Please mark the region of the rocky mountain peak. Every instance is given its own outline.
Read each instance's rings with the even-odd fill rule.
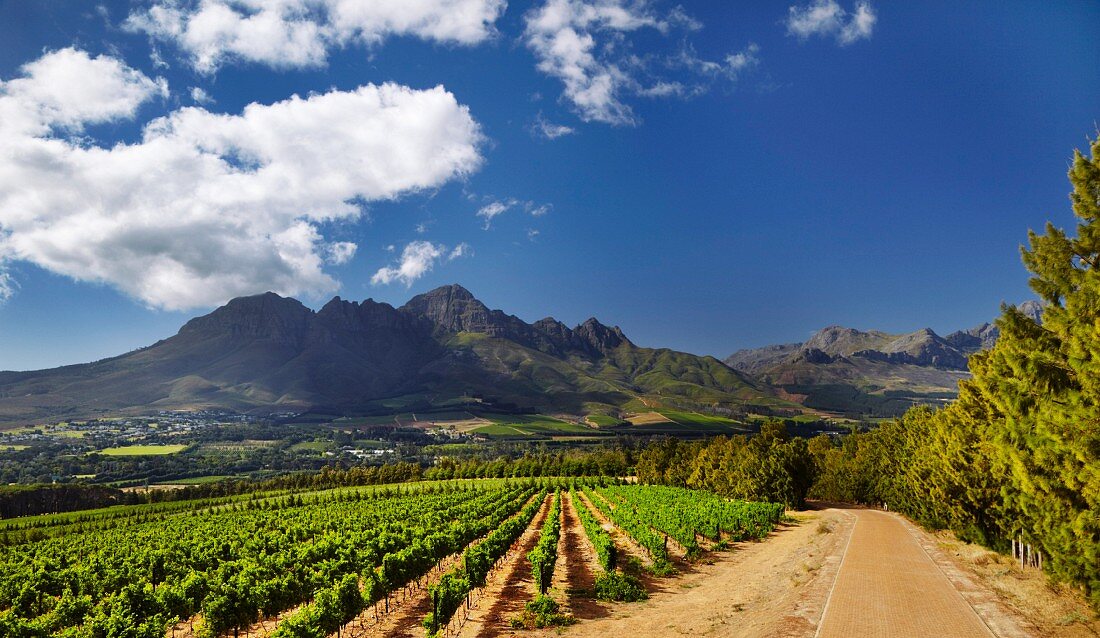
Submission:
[[[236,298],[206,315],[190,320],[180,330],[181,335],[200,333],[213,333],[242,338],[266,338],[283,342],[295,341],[301,338],[313,312],[296,299],[282,297],[272,291],[263,294]]]
[[[412,298],[399,310],[426,317],[444,329],[457,332],[478,332],[495,335],[499,333],[502,327],[489,309],[466,289],[459,285],[454,284],[440,287]]]
[[[601,323],[595,318],[591,317],[573,330],[574,337],[585,347],[601,354],[605,354],[624,344],[633,345],[618,326],[609,327]]]
[[[376,302],[372,298],[361,302],[347,301],[335,296],[317,312],[318,321],[330,328],[350,332],[369,333],[402,326],[409,326],[417,322],[429,323],[423,317],[414,317],[400,313],[389,304]],[[430,326],[426,325],[425,330],[430,333]]]
[[[458,284],[451,284],[436,288],[424,294],[424,296],[431,297],[444,297],[456,301],[470,301],[477,300],[469,290]]]
[[[359,306],[358,302],[343,300],[340,296],[335,296],[330,300],[318,311],[317,315],[335,315],[353,313]]]
[[[816,349],[831,355],[848,355],[859,350],[875,348],[882,340],[882,333],[874,332],[866,332],[838,325],[831,325],[819,331],[803,344],[803,349]]]
[[[572,331],[563,323],[552,317],[546,317],[535,322],[530,326],[535,330],[547,336],[552,342],[560,344],[567,344],[572,336]]]
[[[992,348],[999,336],[999,329],[994,323],[986,322],[976,327],[963,331],[957,331],[945,337],[945,341],[968,354],[975,352]],[[1043,306],[1039,301],[1029,300],[1023,302],[1016,306],[1017,310],[1038,323],[1042,321]]]

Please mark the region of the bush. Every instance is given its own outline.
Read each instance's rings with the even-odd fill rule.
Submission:
[[[652,565],[646,568],[649,573],[655,576],[661,577],[670,576],[677,572],[676,568],[666,559],[661,558],[654,561]]]
[[[523,628],[532,629],[556,626],[567,626],[576,623],[576,619],[571,614],[562,614],[558,603],[551,596],[541,595],[526,603],[524,611],[518,616],[511,620],[511,626],[516,629]]]
[[[618,571],[603,573],[596,578],[594,588],[596,598],[603,601],[634,602],[647,599],[648,595],[638,578]]]

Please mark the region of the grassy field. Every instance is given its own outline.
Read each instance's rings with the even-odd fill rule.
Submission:
[[[64,438],[71,438],[75,439],[80,438],[85,438],[86,432],[79,430],[53,430],[46,433],[50,436]]]
[[[599,436],[599,432],[589,427],[556,419],[543,415],[519,415],[481,414],[480,417],[492,421],[492,424],[473,429],[470,433],[486,436],[492,438],[516,438],[539,437],[568,436]]]
[[[480,427],[472,431],[473,434],[477,434],[493,438],[504,438],[527,437],[531,436],[531,433],[525,430],[521,430],[511,425],[497,424]]]
[[[16,445],[0,445],[0,451],[20,451],[28,449],[29,446],[25,445]]]
[[[180,452],[187,448],[187,445],[177,444],[179,445],[135,445],[109,448],[97,452],[107,456],[129,456],[162,455],[175,454]]]
[[[305,451],[310,451],[320,453],[332,449],[334,445],[331,441],[305,441],[293,445],[289,450],[298,452]]]
[[[43,427],[34,425],[30,426],[25,425],[23,426],[18,426],[0,427],[0,432],[13,435],[31,433],[37,431],[43,431]]]
[[[728,418],[712,415],[707,415],[698,413],[668,410],[658,410],[658,412],[670,420],[685,426],[711,427],[718,426],[724,428],[731,426],[740,426],[738,422]]]

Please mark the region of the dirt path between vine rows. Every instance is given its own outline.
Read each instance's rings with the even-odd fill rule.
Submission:
[[[597,602],[593,597],[593,592],[596,574],[600,569],[595,551],[587,537],[571,496],[567,491],[562,493],[562,506],[563,518],[558,550],[558,556],[552,588],[557,599],[562,603],[563,611],[572,614],[581,621],[605,617],[609,614],[610,604]]]
[[[331,634],[330,638],[422,638],[425,633],[422,622],[428,613],[432,611],[432,601],[430,595],[430,587],[439,583],[443,575],[461,563],[465,549],[449,556],[417,582],[391,596],[388,605],[389,611],[385,613],[387,603],[383,601],[370,606],[338,632]],[[536,497],[534,496],[521,506],[516,515]],[[456,616],[462,614],[464,610],[460,609]],[[471,544],[475,544],[483,539],[478,539]]]
[[[486,585],[480,592],[478,605],[469,611],[468,617],[456,636],[460,637],[489,638],[514,631],[509,626],[510,618],[520,612],[526,602],[534,596],[533,576],[526,556],[538,542],[542,527],[550,511],[553,494],[546,497],[540,510],[509,552],[500,562],[501,567],[487,579]]]
[[[587,506],[589,511],[610,535],[620,555],[620,563],[628,563],[632,558],[640,565],[651,566],[653,561],[648,552],[629,535],[619,528],[598,508],[588,499],[586,495],[578,492],[578,499]],[[651,584],[648,580],[648,573],[644,572],[640,575],[648,591]],[[600,498],[597,494],[596,498]]]
[[[381,601],[368,607],[358,616],[343,627],[341,631],[333,634],[342,638],[370,638],[406,636],[410,638],[422,638],[424,634],[421,622],[431,609],[431,603],[429,587],[437,583],[446,572],[458,565],[462,557],[462,553],[456,553],[449,556],[422,578],[419,583],[413,583],[409,587],[400,589],[391,596],[388,603],[389,612],[385,611],[387,607],[386,601]]]

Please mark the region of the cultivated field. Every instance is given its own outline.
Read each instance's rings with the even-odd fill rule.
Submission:
[[[928,534],[896,514],[860,508],[822,508],[785,516],[780,505],[731,501],[706,492],[669,487],[622,484],[615,480],[487,479],[339,488],[319,491],[285,490],[0,520],[0,635],[111,635],[111,627],[131,627],[142,636],[334,637],[435,636],[478,638],[550,631],[580,638],[614,635],[647,638],[672,635],[773,636],[995,636],[1002,638],[1093,635],[1099,627],[1079,596],[1051,590],[1042,579],[985,550]]]
[[[103,449],[97,453],[109,456],[136,456],[177,454],[189,446],[177,444],[178,445],[137,445],[125,446]]]
[[[0,600],[13,602],[0,609],[0,633],[15,635],[62,632],[74,628],[93,633],[115,626],[132,626],[143,635],[396,635],[423,636],[425,631],[490,637],[519,626],[565,625],[598,617],[616,600],[643,598],[661,576],[669,576],[709,552],[725,551],[730,543],[768,535],[782,516],[782,506],[728,501],[703,492],[673,488],[571,482],[498,480],[442,482],[305,492],[281,492],[90,511],[4,521],[0,531],[5,550],[0,561]]]

